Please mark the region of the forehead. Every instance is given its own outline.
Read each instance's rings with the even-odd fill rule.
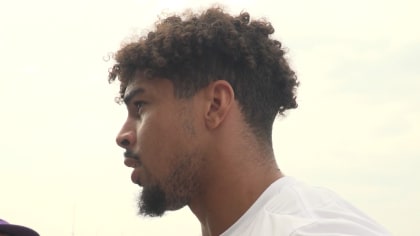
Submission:
[[[172,81],[168,80],[168,79],[156,77],[152,78],[146,77],[141,71],[137,71],[132,79],[128,83],[125,90],[124,95],[124,100],[128,99],[134,93],[138,94],[140,93],[145,95],[174,96],[174,87]]]

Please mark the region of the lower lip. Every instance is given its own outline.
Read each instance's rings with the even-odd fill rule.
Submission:
[[[139,170],[135,169],[134,169],[131,175],[131,178],[132,182],[141,186],[140,179],[140,175]]]

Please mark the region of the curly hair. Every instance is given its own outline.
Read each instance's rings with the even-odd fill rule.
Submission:
[[[296,96],[296,89],[299,83],[294,71],[290,67],[284,56],[285,50],[280,42],[269,37],[275,32],[273,26],[265,20],[256,20],[250,21],[250,15],[246,12],[242,12],[239,16],[235,17],[225,13],[222,8],[215,7],[198,14],[188,12],[181,16],[176,15],[170,16],[157,22],[155,30],[140,38],[136,41],[123,46],[115,55],[116,64],[109,70],[109,82],[114,81],[117,77],[120,82],[120,98],[123,97],[127,84],[132,80],[137,70],[143,71],[147,77],[152,78],[160,77],[173,81],[176,98],[188,98],[192,96],[199,90],[215,80],[226,80],[231,84],[245,120],[256,136],[270,142],[273,122],[277,114],[283,115],[285,110],[297,107]]]

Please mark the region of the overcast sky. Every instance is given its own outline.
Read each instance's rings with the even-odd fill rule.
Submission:
[[[23,0],[19,1],[1,1],[0,9],[0,218],[35,228],[42,236],[71,236],[200,235],[199,224],[188,208],[154,219],[136,216],[136,200],[139,190],[130,180],[131,170],[123,165],[123,150],[115,145],[115,137],[126,116],[125,108],[113,103],[118,91],[117,84],[107,84],[107,70],[113,64],[104,60],[108,53],[118,50],[120,44],[137,35],[147,33],[162,12],[179,12],[186,8],[203,9],[211,5],[213,1],[173,0],[169,1],[114,0],[110,1],[87,0]],[[337,192],[387,228],[395,235],[420,235],[417,225],[420,218],[420,144],[420,27],[419,2],[407,0],[382,1],[368,0],[339,1],[335,0],[242,1],[224,0],[224,4],[230,13],[237,14],[244,10],[250,13],[252,19],[267,18],[276,30],[274,37],[280,40],[289,50],[288,57],[301,82],[298,95],[299,107],[276,121],[274,128],[274,145],[277,161],[285,173],[311,184],[327,187]]]

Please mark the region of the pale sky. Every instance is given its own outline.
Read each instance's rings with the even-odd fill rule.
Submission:
[[[35,229],[43,236],[71,236],[200,235],[199,224],[187,207],[159,218],[146,218],[137,216],[136,199],[140,189],[130,181],[131,170],[123,165],[123,150],[115,145],[115,137],[126,116],[125,108],[113,103],[118,91],[116,84],[107,84],[107,70],[113,63],[102,60],[110,52],[117,51],[121,43],[137,35],[147,33],[162,12],[179,12],[186,8],[203,9],[216,2],[208,1],[74,0],[70,1],[44,0],[0,1],[0,148],[0,217],[10,222],[29,226]],[[250,12],[252,19],[265,18],[271,21],[276,31],[275,35],[289,50],[288,57],[301,82],[298,94],[299,107],[275,122],[273,141],[278,164],[285,173],[310,184],[330,188],[371,216],[395,235],[420,235],[418,224],[420,217],[420,108],[420,26],[419,3],[414,0],[364,0],[342,1],[333,0],[243,1],[223,0],[230,13],[239,14],[242,10]]]

